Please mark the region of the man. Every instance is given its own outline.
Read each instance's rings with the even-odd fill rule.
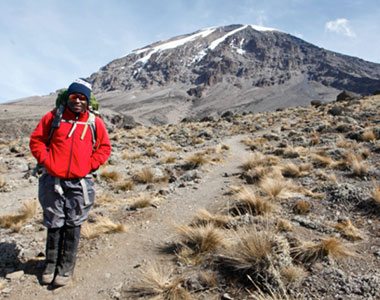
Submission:
[[[81,225],[88,217],[89,212],[94,202],[95,194],[93,179],[91,173],[105,163],[110,155],[111,147],[106,128],[102,120],[89,111],[89,106],[91,95],[91,85],[83,80],[79,79],[71,84],[68,88],[61,118],[59,120],[59,109],[55,109],[44,115],[31,135],[30,142],[30,148],[33,155],[43,167],[42,175],[39,179],[39,200],[43,210],[44,224],[47,228],[46,255],[46,266],[42,276],[42,283],[63,286],[69,283],[72,277],[76,259],[80,236]]]

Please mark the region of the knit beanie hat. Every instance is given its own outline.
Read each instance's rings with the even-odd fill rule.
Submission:
[[[82,79],[78,79],[71,83],[68,89],[68,95],[75,93],[80,93],[86,96],[87,100],[87,103],[89,103],[91,96],[91,90],[92,92],[91,84],[86,81]]]

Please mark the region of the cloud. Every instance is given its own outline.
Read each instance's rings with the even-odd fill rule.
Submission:
[[[356,37],[356,35],[350,27],[349,22],[347,19],[343,18],[340,18],[333,21],[328,21],[325,25],[325,29],[328,31],[334,32],[340,34],[350,37]]]

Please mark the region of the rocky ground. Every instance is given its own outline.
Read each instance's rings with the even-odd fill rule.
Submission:
[[[235,114],[228,112],[219,117],[170,125],[124,129],[112,128],[110,135],[114,150],[108,164],[100,170],[97,179],[97,201],[88,223],[84,224],[74,282],[67,287],[58,289],[40,285],[40,274],[43,268],[45,232],[41,222],[41,211],[37,204],[37,179],[31,175],[34,161],[28,150],[28,136],[21,134],[16,138],[2,135],[0,145],[0,292],[2,297],[12,299],[38,298],[43,299],[126,299],[159,297],[156,299],[380,299],[380,241],[379,237],[380,191],[380,96],[370,96],[358,100],[342,101],[257,114]]]

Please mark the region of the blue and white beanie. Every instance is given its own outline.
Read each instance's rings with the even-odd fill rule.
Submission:
[[[75,93],[80,93],[86,96],[87,100],[87,104],[90,101],[92,88],[90,83],[82,79],[78,79],[71,83],[68,89],[68,95]]]

